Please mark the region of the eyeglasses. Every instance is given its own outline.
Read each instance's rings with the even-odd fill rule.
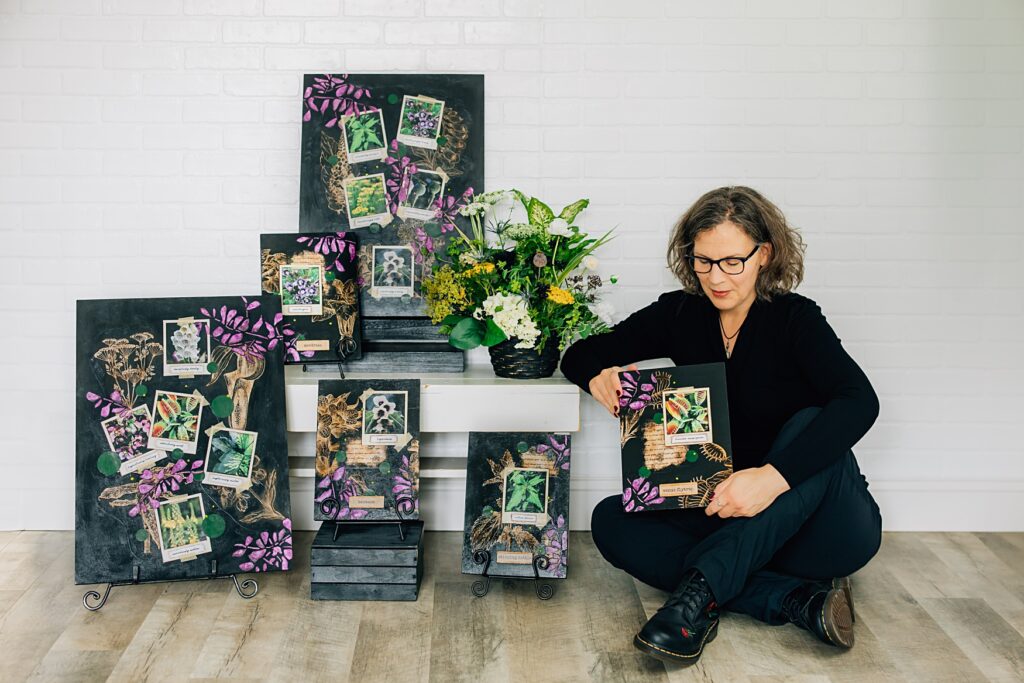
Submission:
[[[718,259],[710,259],[689,255],[685,257],[689,262],[695,273],[702,274],[709,274],[717,263],[722,272],[729,275],[737,275],[743,272],[747,261],[753,256],[764,243],[758,243],[750,253],[744,257],[729,257]]]

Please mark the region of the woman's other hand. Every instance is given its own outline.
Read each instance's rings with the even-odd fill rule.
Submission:
[[[619,405],[619,398],[622,392],[618,373],[625,371],[635,371],[639,368],[633,364],[625,368],[615,366],[605,369],[591,379],[589,383],[589,389],[592,396],[609,411],[612,416],[618,417]]]
[[[711,502],[705,509],[706,516],[716,515],[723,518],[734,517],[753,517],[771,505],[777,497],[790,488],[788,482],[771,464],[737,471],[716,487]]]

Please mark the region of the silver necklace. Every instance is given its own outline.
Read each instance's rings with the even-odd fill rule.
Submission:
[[[726,359],[731,359],[731,345],[732,341],[738,334],[743,324],[742,322],[735,332],[731,336],[726,333],[722,320],[721,315],[719,317],[720,329],[726,341],[724,342]]]

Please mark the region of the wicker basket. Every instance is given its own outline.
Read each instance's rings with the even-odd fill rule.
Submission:
[[[494,373],[499,377],[519,379],[536,379],[550,377],[557,367],[560,359],[559,340],[555,337],[550,337],[539,355],[536,349],[518,349],[514,347],[519,340],[514,337],[488,348]]]

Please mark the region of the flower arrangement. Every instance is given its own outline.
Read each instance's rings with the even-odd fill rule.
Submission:
[[[551,343],[561,351],[573,341],[606,330],[611,323],[609,306],[597,300],[604,281],[595,271],[599,263],[593,253],[611,239],[611,230],[597,238],[591,237],[575,223],[590,201],[582,198],[556,213],[546,204],[517,190],[492,192],[469,198],[457,212],[470,219],[469,235],[457,226],[447,245],[447,260],[438,253],[431,274],[423,282],[428,314],[455,347],[466,350],[480,346],[491,347],[509,340],[516,349],[533,349],[539,354]],[[497,208],[507,203],[514,204],[508,213],[521,206],[527,218],[523,222],[493,219]]]

